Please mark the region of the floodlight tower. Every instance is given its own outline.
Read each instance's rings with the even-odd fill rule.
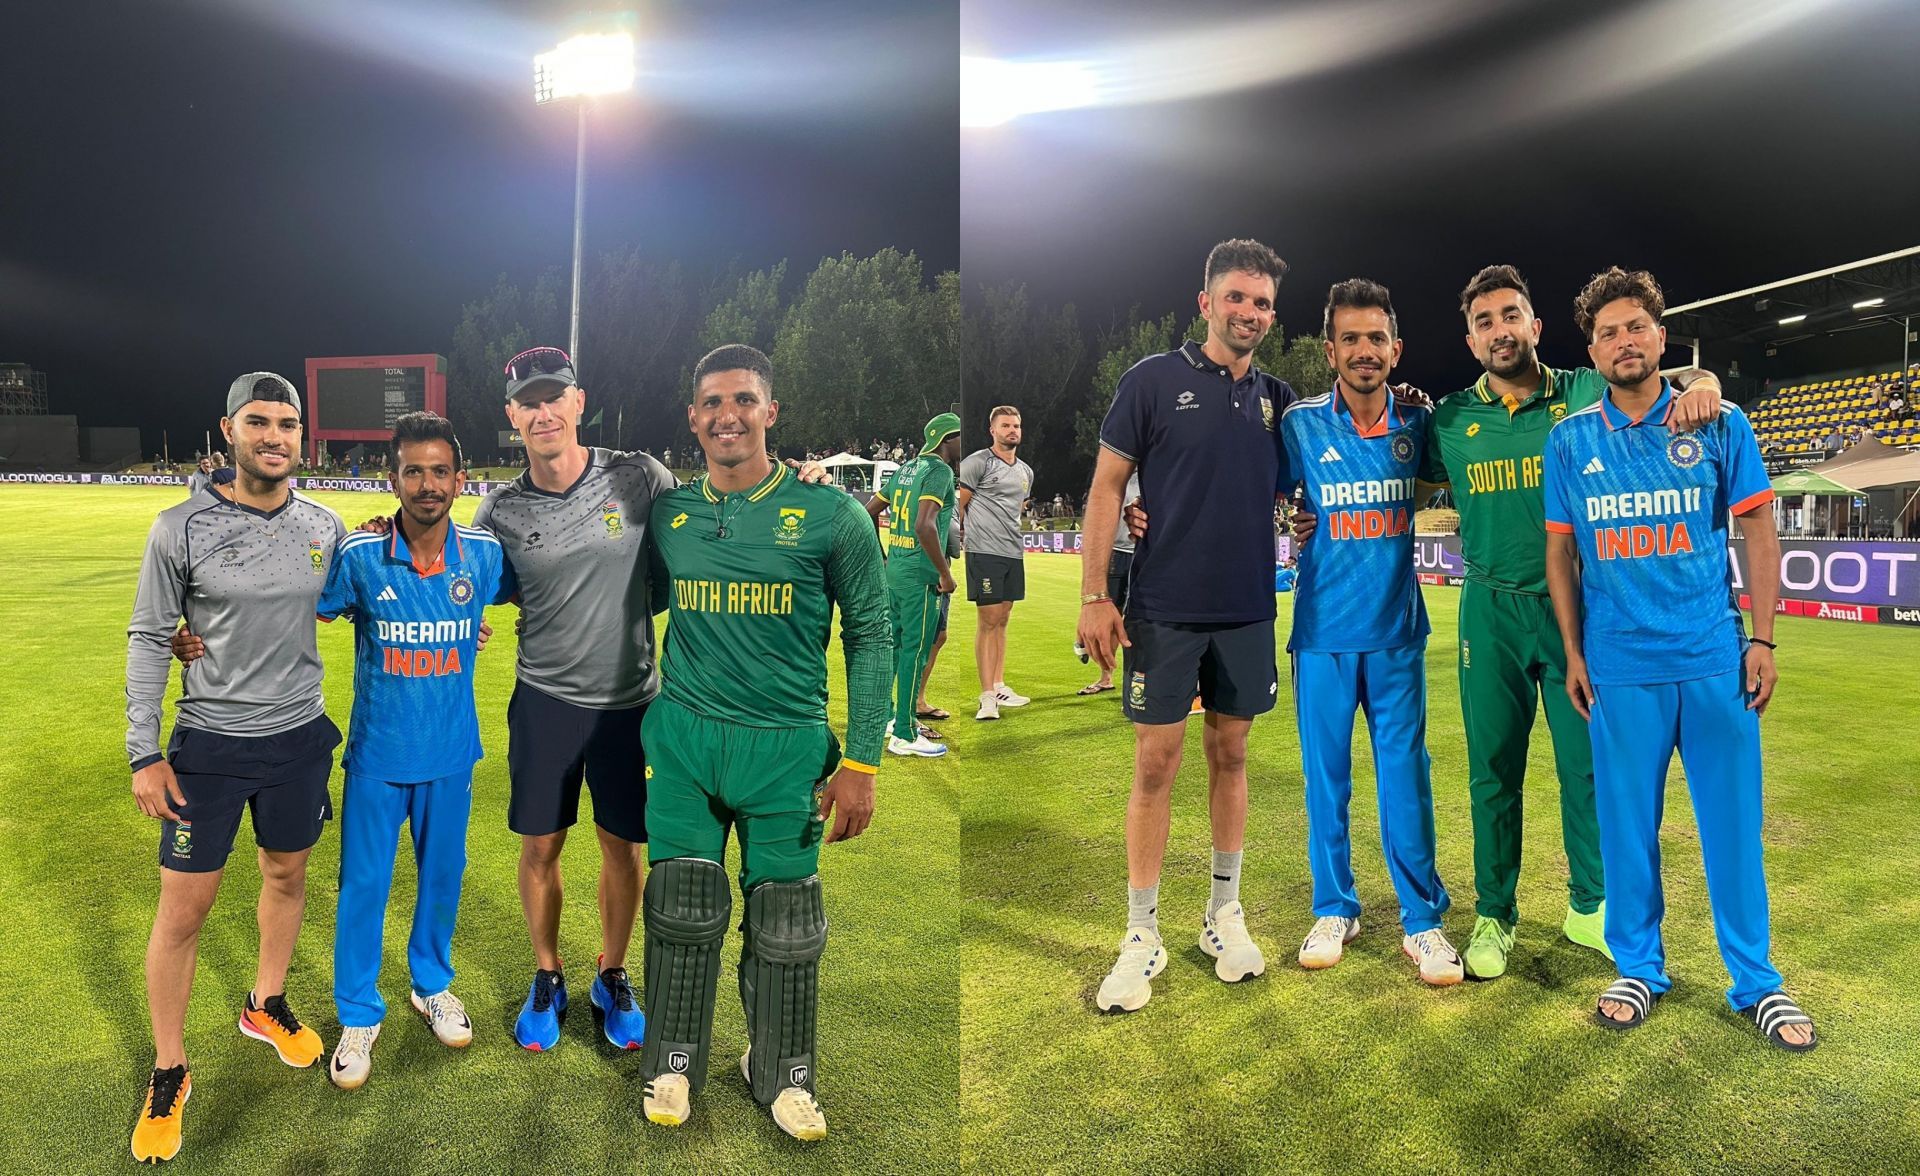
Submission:
[[[632,90],[636,74],[634,40],[626,32],[577,35],[534,59],[536,105],[571,99],[577,106],[577,138],[572,265],[572,289],[568,353],[578,367],[582,261],[582,246],[588,98]]]

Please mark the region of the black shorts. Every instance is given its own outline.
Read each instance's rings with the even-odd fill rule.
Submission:
[[[1112,550],[1107,579],[1107,593],[1114,605],[1115,609],[1124,615],[1127,601],[1131,567],[1134,553],[1130,551]]]
[[[980,605],[988,605],[1014,602],[1024,599],[1024,562],[1021,558],[969,553],[965,558],[968,600]]]
[[[948,618],[951,600],[951,593],[937,594],[937,621],[935,629],[936,635],[946,632],[948,625]]]
[[[187,803],[176,807],[182,820],[162,820],[159,865],[180,872],[214,872],[223,868],[232,850],[243,811],[250,810],[256,844],[269,852],[300,852],[315,845],[333,812],[327,787],[341,733],[324,714],[297,728],[271,736],[243,737],[175,726],[166,754]]]
[[[1122,703],[1125,715],[1136,724],[1169,724],[1185,720],[1197,691],[1206,709],[1231,717],[1251,718],[1274,708],[1278,684],[1273,620],[1234,624],[1185,624],[1128,617],[1125,623],[1131,646],[1124,651]]]
[[[604,711],[568,703],[523,683],[516,683],[508,708],[510,796],[508,822],[511,831],[526,836],[545,836],[575,825],[583,777],[591,793],[595,824],[614,835],[630,842],[645,843],[645,765],[640,732],[646,705]]]

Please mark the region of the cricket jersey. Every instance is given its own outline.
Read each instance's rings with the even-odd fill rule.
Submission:
[[[1027,463],[1017,458],[1011,463],[1002,460],[992,448],[983,448],[963,458],[958,471],[958,484],[968,489],[971,496],[965,519],[965,545],[968,552],[1022,560],[1025,552],[1020,521],[1022,507],[1031,494],[1034,472]]]
[[[1365,652],[1398,648],[1424,640],[1431,629],[1413,567],[1413,518],[1418,506],[1416,484],[1431,425],[1431,409],[1389,403],[1375,425],[1359,429],[1336,390],[1293,404],[1281,416],[1285,485],[1304,484],[1306,508],[1320,519],[1314,541],[1302,546],[1297,564],[1300,577],[1288,650],[1324,653]]]
[[[588,450],[588,464],[574,484],[558,494],[539,489],[527,472],[489,493],[476,512],[473,525],[490,530],[500,541],[517,576],[522,614],[516,666],[518,680],[564,702],[593,709],[628,709],[652,699],[658,688],[647,558],[647,522],[653,501],[676,485],[673,474],[645,452],[623,453],[595,447]]]
[[[910,460],[895,471],[886,490],[891,522],[886,536],[888,577],[890,581],[937,584],[939,576],[931,560],[921,554],[916,524],[921,502],[930,499],[938,504],[937,532],[944,552],[956,499],[955,471],[944,461],[934,454],[922,454]]]
[[[650,516],[653,538],[670,581],[669,622],[662,661],[663,696],[704,717],[764,729],[820,725],[827,721],[827,650],[835,604],[839,605],[848,679],[847,762],[870,773],[879,764],[892,674],[889,613],[882,557],[871,519],[857,500],[835,486],[804,484],[778,463],[766,479],[750,489],[725,494],[714,491],[705,475],[656,499]]]
[[[1672,385],[1663,379],[1660,393],[1643,418],[1631,419],[1614,405],[1611,389],[1590,407],[1568,415],[1549,435],[1545,458],[1545,528],[1574,536],[1579,554],[1583,609],[1583,647],[1594,685],[1674,683],[1737,671],[1743,652],[1744,629],[1728,571],[1728,517],[1770,502],[1773,495],[1758,445],[1743,412],[1725,403],[1718,419],[1692,432],[1673,434],[1665,425],[1672,406]],[[1699,624],[1700,605],[1717,599],[1725,603],[1716,622]]]
[[[467,772],[482,757],[472,680],[479,626],[485,606],[507,602],[517,588],[498,539],[485,530],[451,524],[440,556],[426,568],[415,565],[396,516],[390,533],[353,532],[341,542],[315,611],[324,621],[350,614],[355,626],[354,700],[344,761],[348,773],[391,783],[420,783]]]
[[[158,727],[172,659],[169,642],[180,619],[205,639],[205,654],[182,671],[183,691],[177,705],[177,726],[240,737],[275,735],[302,726],[325,713],[313,616],[344,526],[334,512],[294,492],[272,513],[237,503],[206,490],[159,513],[150,529],[128,632],[126,752],[135,771],[162,758]]]
[[[1543,365],[1541,387],[1525,402],[1515,402],[1493,391],[1486,375],[1472,386],[1445,397],[1433,410],[1433,425],[1420,477],[1432,483],[1450,483],[1457,512],[1467,579],[1504,591],[1546,596],[1543,481],[1543,459],[1548,431],[1566,416],[1596,403],[1607,384],[1593,368],[1558,370]]]
[[[1151,525],[1134,552],[1127,616],[1172,623],[1237,625],[1273,619],[1274,501],[1280,462],[1275,423],[1296,397],[1288,384],[1253,366],[1237,380],[1227,367],[1214,362],[1196,342],[1141,360],[1122,376],[1100,431],[1100,445],[1134,464]]]

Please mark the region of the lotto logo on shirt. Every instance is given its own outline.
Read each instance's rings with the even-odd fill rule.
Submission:
[[[1596,527],[1594,537],[1597,560],[1666,556],[1692,552],[1694,547],[1684,518],[1669,522],[1631,523],[1614,527]],[[1586,496],[1587,521],[1598,522],[1649,517],[1656,518],[1684,515],[1702,509],[1703,489],[1697,487]]]

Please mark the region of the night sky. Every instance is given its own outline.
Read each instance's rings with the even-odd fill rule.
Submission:
[[[571,110],[532,104],[532,57],[566,36],[573,5],[363,0],[199,0],[183,3],[11,5],[0,133],[7,159],[0,211],[0,359],[47,371],[52,412],[79,413],[82,425],[142,425],[150,451],[168,428],[176,456],[217,423],[228,381],[249,369],[279,370],[301,384],[305,357],[446,351],[463,302],[482,297],[502,271],[526,284],[541,267],[570,263],[575,122]],[[951,1],[813,0],[806,4],[694,3],[638,6],[639,90],[595,112],[590,133],[586,251],[632,244],[696,267],[731,260],[754,269],[788,258],[802,275],[824,255],[896,247],[916,251],[931,272],[958,264],[957,10]]]
[[[1545,327],[1542,358],[1568,367],[1588,362],[1572,323],[1571,300],[1588,275],[1612,263],[1653,269],[1672,305],[1920,244],[1920,5],[1908,0],[1674,0],[1606,5],[1393,0],[1263,6],[1112,3],[1078,0],[1035,8],[1018,0],[965,0],[961,36],[966,54],[1032,60],[1112,60],[1115,45],[1131,52],[1128,84],[1156,94],[1226,68],[1262,81],[1224,94],[1047,114],[962,134],[962,264],[970,287],[1018,279],[1045,302],[1075,301],[1085,322],[1103,322],[1131,306],[1191,317],[1206,249],[1222,237],[1252,235],[1272,244],[1293,267],[1279,294],[1280,320],[1290,333],[1317,332],[1327,285],[1350,276],[1370,276],[1391,286],[1408,350],[1399,372],[1434,393],[1463,386],[1480,373],[1463,342],[1457,292],[1482,264],[1510,261],[1528,277]],[[1875,345],[1898,356],[1899,330],[1883,328]]]

